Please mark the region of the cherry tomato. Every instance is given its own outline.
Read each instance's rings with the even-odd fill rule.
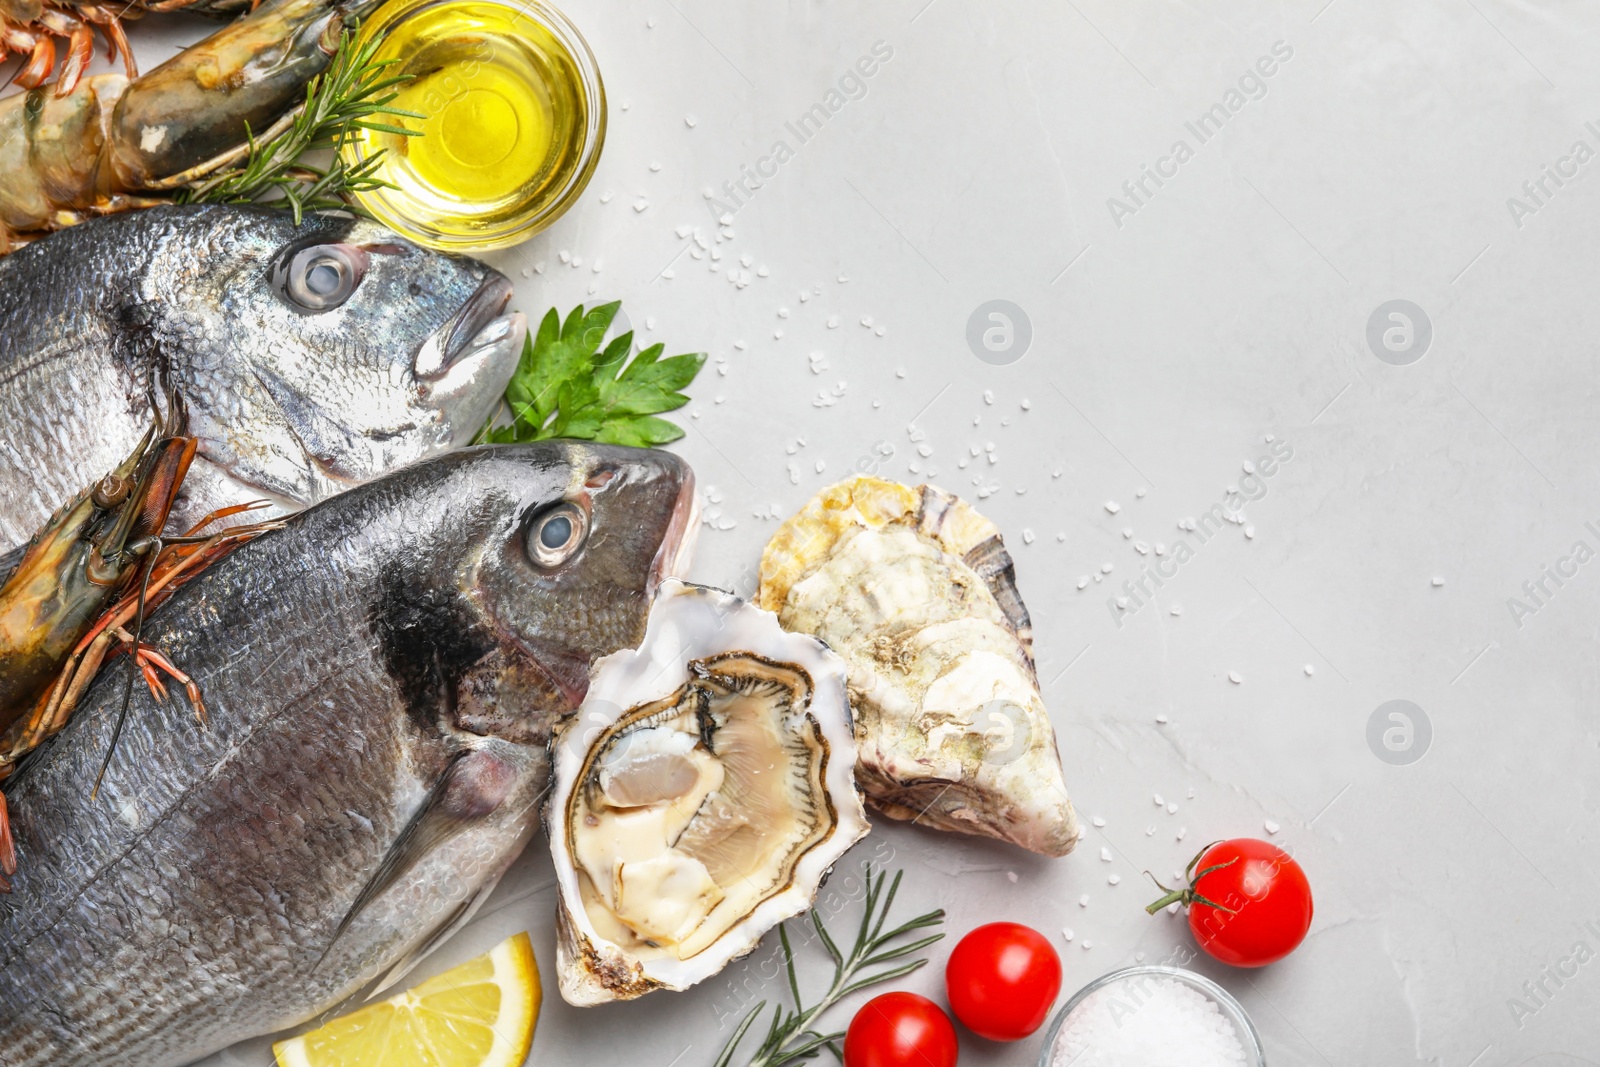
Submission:
[[[1047,937],[1026,926],[1006,921],[982,925],[966,935],[954,949],[945,968],[948,997],[955,1017],[979,1036],[996,1041],[1017,1041],[1034,1033],[1045,1021],[1062,985],[1062,965]]]
[[[1308,880],[1301,866],[1286,852],[1267,841],[1240,838],[1208,845],[1189,865],[1191,881],[1187,889],[1172,892],[1150,907],[1152,911],[1177,899],[1187,904],[1190,929],[1201,948],[1219,961],[1238,967],[1260,967],[1280,960],[1296,948],[1306,936],[1313,918],[1313,900]]]
[[[953,1067],[957,1064],[958,1046],[954,1026],[943,1010],[931,1000],[913,993],[896,991],[879,995],[863,1005],[851,1021],[846,1034],[843,1051],[844,1067]]]

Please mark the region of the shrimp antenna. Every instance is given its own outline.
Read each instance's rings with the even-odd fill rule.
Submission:
[[[95,799],[106,772],[114,755],[130,709],[136,673],[138,652],[145,618],[146,600],[151,576],[162,547],[162,539],[156,536],[141,543],[141,547],[148,553],[142,570],[134,626],[132,633],[131,662],[118,714],[109,745],[98,772],[91,793],[91,800]]]

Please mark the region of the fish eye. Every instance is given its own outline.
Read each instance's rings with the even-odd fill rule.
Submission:
[[[309,313],[321,313],[338,307],[348,300],[362,280],[367,266],[367,254],[362,250],[345,244],[323,244],[301,248],[287,257],[274,273],[284,295],[297,310]]]
[[[583,544],[587,534],[587,517],[583,510],[570,502],[563,502],[542,512],[534,518],[527,533],[527,552],[533,562],[541,568],[553,568],[569,560]]]

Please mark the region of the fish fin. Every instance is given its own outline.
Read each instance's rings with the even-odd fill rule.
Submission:
[[[343,935],[363,909],[454,834],[495,811],[516,784],[517,770],[494,753],[479,749],[454,757],[404,828],[399,833],[341,921],[329,948]]]
[[[371,1001],[398,983],[436,949],[468,924],[495,887],[492,883],[482,887],[473,895],[460,903],[450,917],[417,947],[408,953],[375,983],[365,1001]]]

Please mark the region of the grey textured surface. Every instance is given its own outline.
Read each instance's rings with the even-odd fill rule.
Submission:
[[[713,353],[682,443],[711,499],[694,576],[742,588],[778,516],[861,463],[977,496],[1014,548],[1074,800],[1098,826],[1071,858],[1046,862],[997,845],[883,826],[859,850],[908,869],[907,907],[944,904],[954,932],[1002,916],[1038,925],[1061,946],[1069,989],[1132,959],[1162,960],[1189,943],[1179,921],[1144,916],[1143,868],[1167,876],[1210,838],[1267,834],[1298,852],[1318,893],[1314,933],[1292,958],[1260,974],[1204,967],[1241,998],[1263,1033],[1273,1066],[1427,1063],[1456,1067],[1593,1062],[1600,992],[1595,715],[1596,564],[1559,563],[1578,541],[1600,550],[1594,370],[1596,209],[1595,9],[1497,0],[1127,3],[607,4],[569,5],[599,56],[614,106],[607,150],[592,187],[570,216],[528,245],[492,258],[516,279],[524,311],[619,296],[644,336]],[[547,1000],[533,1062],[709,1065],[740,1003],[782,993],[757,959],[694,992],[581,1012]],[[1200,545],[1148,606],[1116,625],[1105,601],[1243,477],[1270,435],[1294,449],[1237,525]],[[551,870],[536,842],[478,925],[441,951],[435,969],[527,928],[547,969],[553,961]],[[1009,366],[980,362],[966,345],[969,315],[994,298],[1013,302],[1031,319],[1031,347]],[[1368,718],[1395,698],[1422,707],[1433,729],[1425,758],[1399,766],[1368,749]],[[1413,301],[1432,321],[1429,350],[1403,367],[1368,348],[1368,318],[1389,300]],[[782,138],[793,153],[734,213],[733,237],[718,243],[703,193],[760,164]],[[894,53],[804,144],[787,129],[880,41]],[[1188,129],[1282,40],[1294,52],[1204,142]],[[1001,1048],[965,1038],[963,1064],[1031,1064],[1037,1041]],[[1149,166],[1177,170],[1133,199],[1122,190]],[[720,258],[694,258],[680,226],[700,227]],[[212,1060],[213,1065],[268,1063],[259,1044]],[[937,968],[907,984],[939,996]],[[1191,149],[1182,165],[1161,164],[1180,139]],[[1559,586],[1542,568],[1577,569]]]

